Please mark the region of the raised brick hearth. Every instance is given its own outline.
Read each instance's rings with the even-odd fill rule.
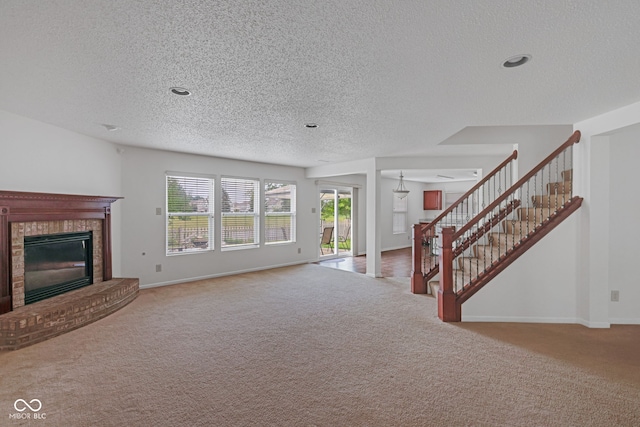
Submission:
[[[112,279],[110,205],[120,197],[109,197],[0,191],[0,350],[20,348],[77,328],[101,318],[122,307],[134,299],[138,292],[139,284],[138,279]],[[93,235],[93,282],[88,286],[31,304],[25,305],[24,272],[24,237],[90,231]]]
[[[92,285],[15,309],[11,312],[0,315],[0,350],[15,350],[56,336],[80,327],[104,317],[125,306],[137,296],[140,282],[136,279],[113,279]]]

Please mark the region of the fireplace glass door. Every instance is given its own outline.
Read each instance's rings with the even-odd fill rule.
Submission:
[[[24,276],[25,282],[25,305],[91,284],[93,280],[92,273],[92,231],[87,232],[69,233],[25,237],[25,272]]]

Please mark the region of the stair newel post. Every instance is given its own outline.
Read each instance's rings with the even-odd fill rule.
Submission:
[[[413,231],[412,252],[411,290],[411,292],[415,294],[427,294],[426,284],[422,270],[422,254],[423,250],[422,246],[423,234],[421,224],[414,224],[412,227]]]
[[[438,293],[438,317],[445,322],[461,322],[461,309],[460,304],[457,304],[453,280],[453,263],[454,259],[453,252],[453,236],[455,232],[455,227],[442,228],[439,239],[440,251],[440,285]]]

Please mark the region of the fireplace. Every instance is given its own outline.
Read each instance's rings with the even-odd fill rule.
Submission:
[[[70,236],[76,233],[89,233],[91,237],[91,245],[86,238],[81,238],[88,251],[84,256],[85,268],[89,268],[92,274],[82,274],[91,277],[88,284],[112,280],[111,245],[111,204],[121,197],[110,197],[0,191],[0,314],[12,311],[27,304],[26,277],[48,276],[43,273],[37,273],[38,270],[46,269],[47,265],[27,268],[25,256],[29,242],[46,243],[50,235],[59,237],[63,235]],[[34,285],[36,298],[39,298],[37,289],[49,287],[60,283],[47,282]],[[75,281],[79,277],[74,277],[60,282]],[[78,261],[70,258],[67,262]],[[69,243],[72,247],[78,243]]]
[[[25,304],[29,304],[89,285],[93,283],[92,252],[92,231],[84,232],[40,235],[24,237],[24,284]]]
[[[127,305],[136,298],[139,290],[139,280],[134,278],[112,278],[111,230],[111,204],[121,197],[110,197],[0,191],[0,351],[18,349],[74,330],[104,317]]]

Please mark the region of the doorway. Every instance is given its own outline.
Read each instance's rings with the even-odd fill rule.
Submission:
[[[319,255],[321,259],[334,258],[345,256],[352,256],[353,239],[352,234],[352,201],[353,189],[348,187],[321,187],[319,192],[320,202],[320,217],[319,234],[320,238]]]

